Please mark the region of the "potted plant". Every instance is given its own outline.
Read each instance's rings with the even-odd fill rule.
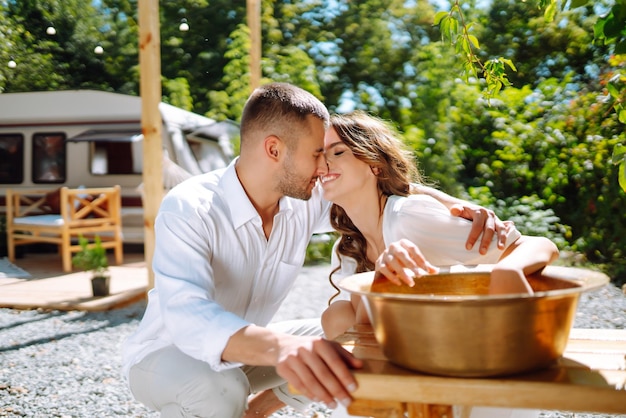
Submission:
[[[108,261],[106,251],[102,246],[100,237],[96,234],[93,244],[89,244],[89,240],[81,235],[79,238],[79,243],[81,250],[72,257],[72,264],[76,267],[88,272],[92,272],[91,280],[93,296],[105,296],[109,294],[110,277],[108,267]]]

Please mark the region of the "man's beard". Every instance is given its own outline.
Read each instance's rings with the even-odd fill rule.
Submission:
[[[287,158],[284,163],[282,175],[278,182],[278,189],[283,195],[294,198],[303,200],[307,200],[311,198],[311,190],[309,186],[312,177],[305,177],[298,173],[295,167],[292,163],[292,158]]]

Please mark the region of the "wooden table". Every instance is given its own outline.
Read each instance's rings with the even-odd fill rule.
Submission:
[[[626,330],[592,329],[572,329],[564,356],[552,367],[536,372],[502,378],[460,378],[433,376],[410,371],[396,366],[386,360],[369,325],[361,325],[351,329],[337,339],[357,357],[365,360],[364,368],[354,371],[359,387],[353,394],[355,400],[348,410],[351,415],[371,416],[376,418],[406,416],[415,418],[442,417],[453,418],[452,405],[456,405],[456,415],[469,416],[469,406],[484,406],[617,414],[626,414]]]

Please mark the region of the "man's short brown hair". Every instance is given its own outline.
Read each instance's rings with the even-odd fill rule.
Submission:
[[[323,122],[326,130],[329,125],[329,112],[322,102],[312,94],[294,85],[286,83],[269,83],[258,88],[253,92],[247,101],[243,110],[240,127],[242,145],[250,134],[256,130],[271,131],[278,136],[285,136],[295,125],[304,122],[310,114]]]

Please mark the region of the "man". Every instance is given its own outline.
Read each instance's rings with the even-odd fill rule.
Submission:
[[[250,96],[242,114],[240,156],[226,168],[192,178],[177,186],[164,198],[155,223],[156,245],[153,264],[156,285],[150,292],[146,311],[138,330],[125,342],[122,362],[135,398],[166,417],[198,416],[215,417],[267,416],[285,404],[301,409],[311,400],[320,401],[334,409],[337,400],[347,406],[351,401],[350,392],[357,388],[350,370],[361,366],[361,362],[335,342],[323,339],[319,319],[268,324],[291,288],[303,263],[308,242],[313,233],[330,231],[329,204],[321,198],[316,179],[327,170],[323,152],[324,136],[329,120],[328,110],[317,98],[290,84],[274,83],[260,87]],[[490,211],[467,204],[453,209],[479,224],[467,241],[472,245],[487,224],[482,243],[488,244],[500,223]],[[450,205],[461,201],[428,189]],[[286,381],[306,398],[289,393]],[[259,394],[251,399],[248,406],[248,395]]]

